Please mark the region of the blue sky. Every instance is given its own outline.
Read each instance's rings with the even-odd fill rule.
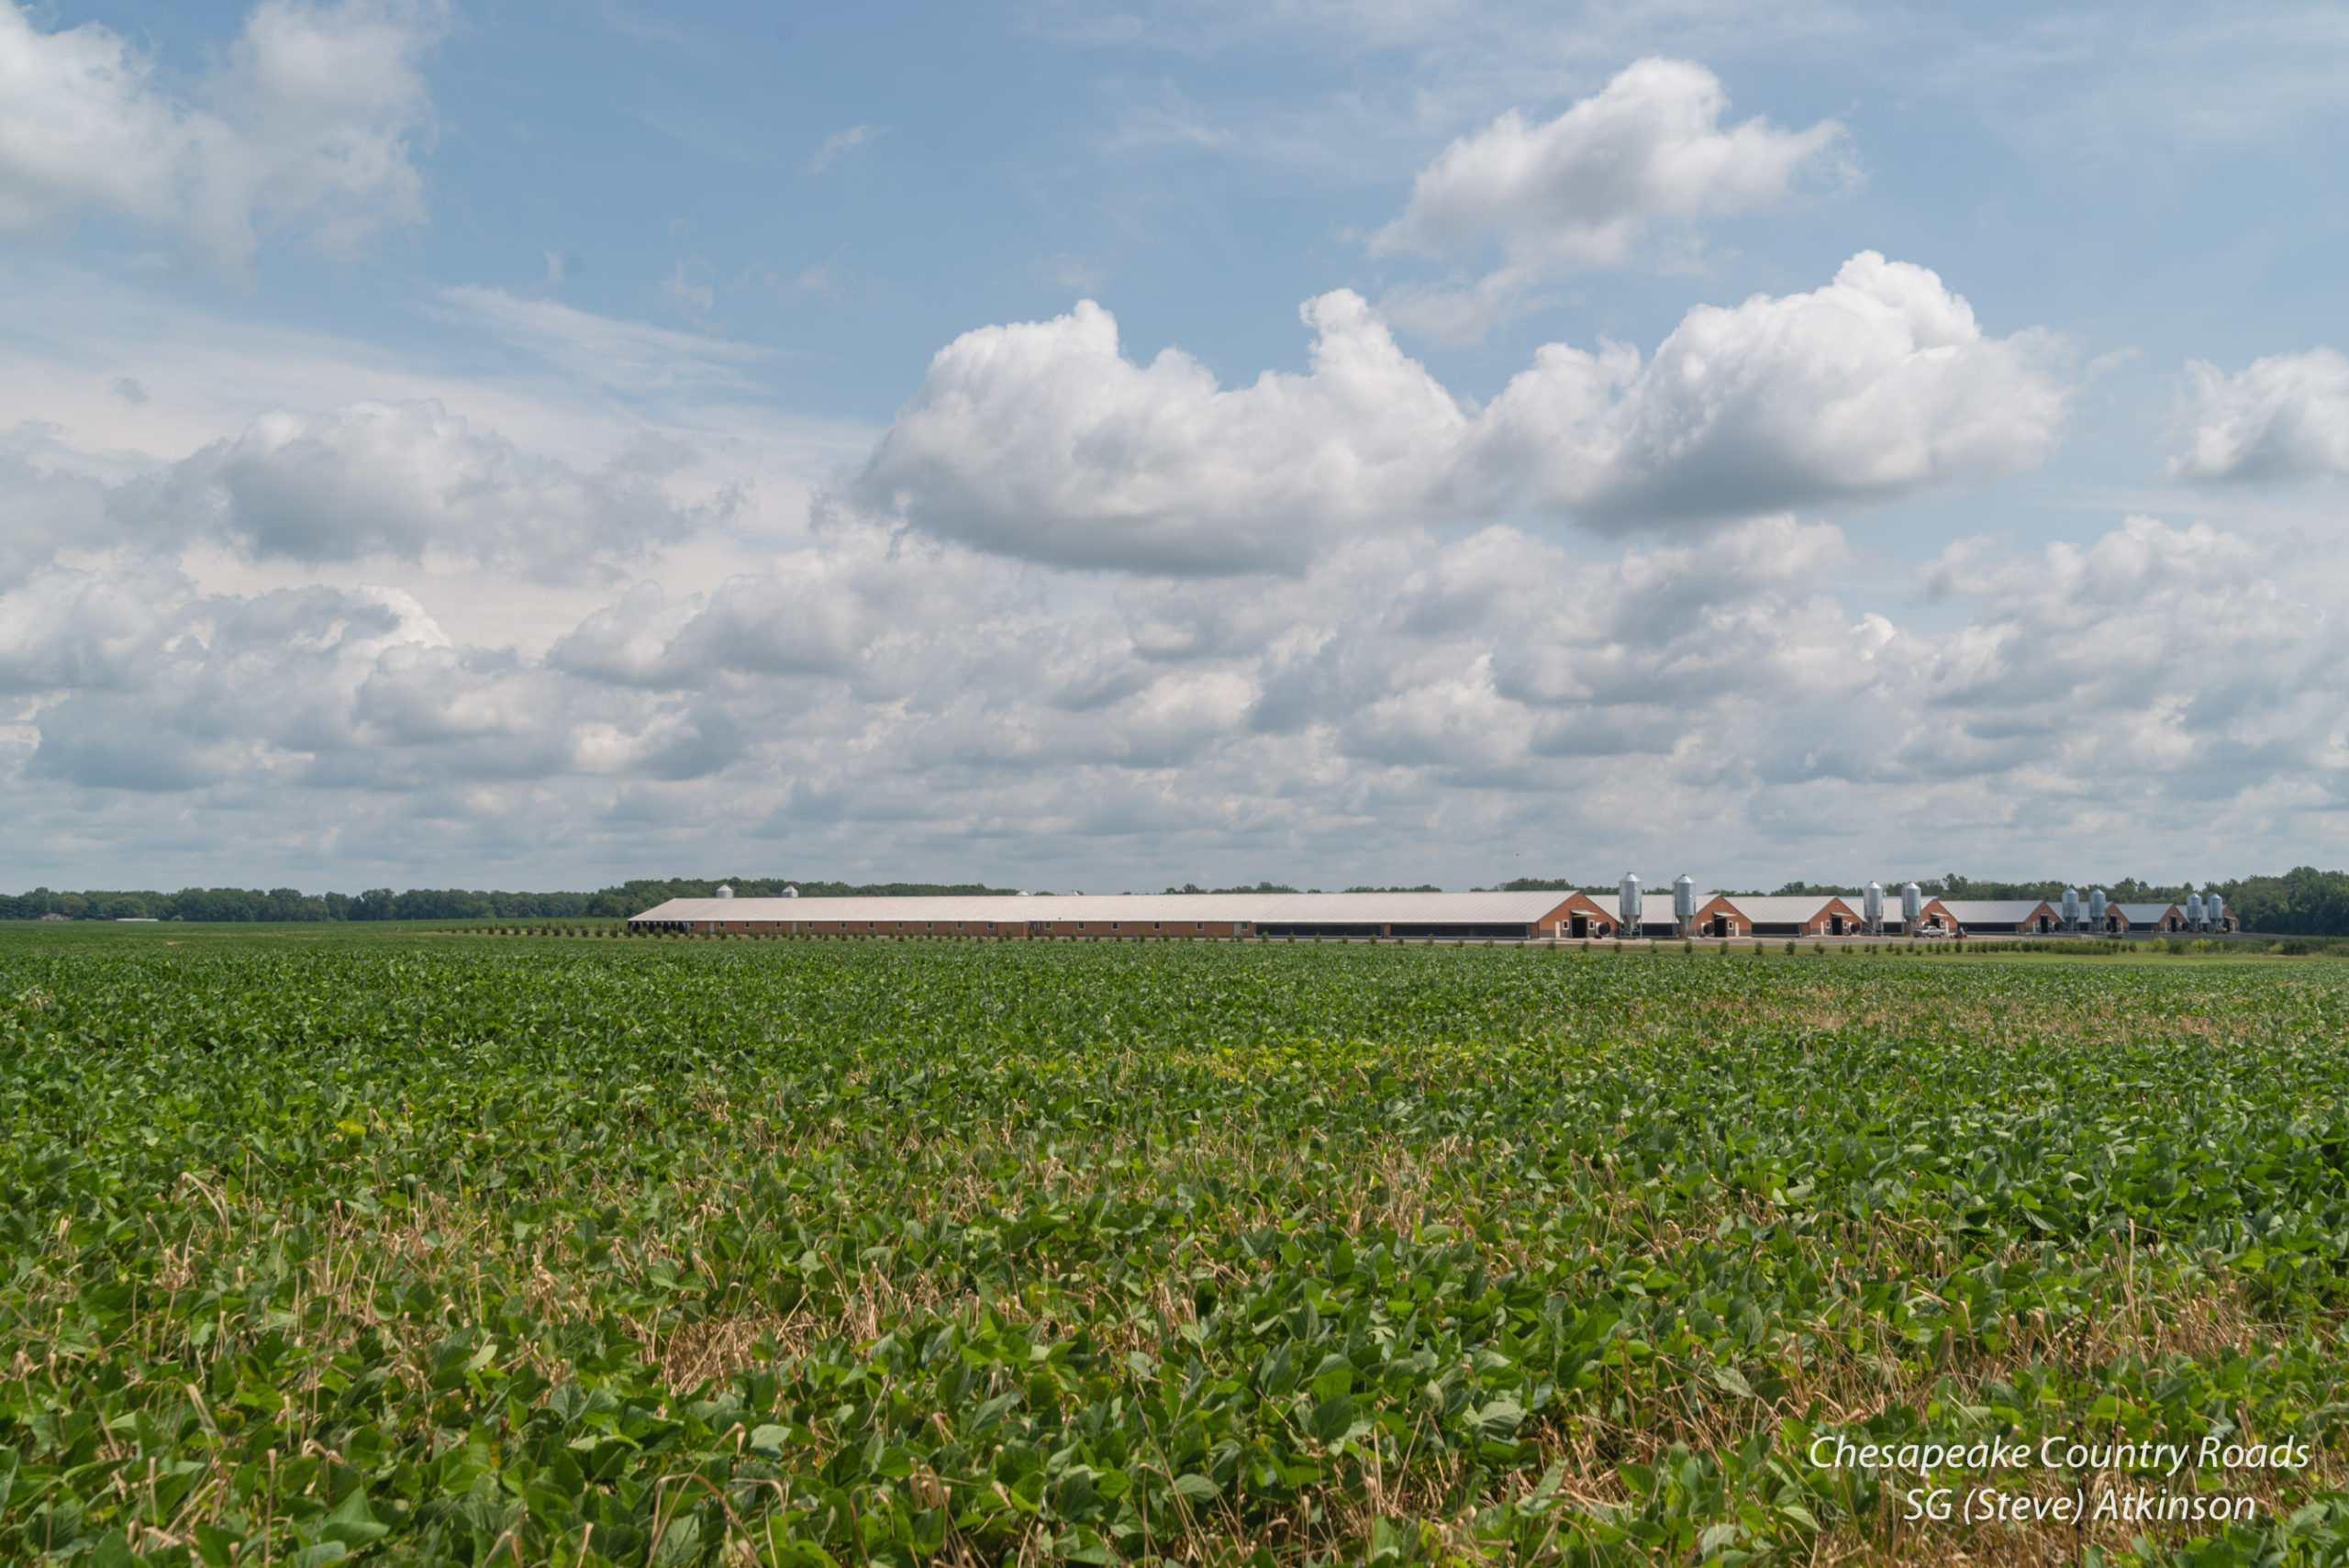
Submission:
[[[934,6],[0,3],[0,879],[14,884],[574,884],[696,869],[1099,886],[1279,876],[1323,885],[1684,866],[1723,882],[1922,873],[2208,876],[2343,858],[2349,773],[2341,615],[2349,388],[2338,266],[2348,23],[2338,11],[1429,4]]]

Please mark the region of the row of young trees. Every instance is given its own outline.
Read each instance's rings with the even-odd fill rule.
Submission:
[[[161,920],[245,922],[439,920],[473,918],[543,919],[627,917],[673,897],[712,896],[723,879],[636,880],[594,892],[513,892],[455,889],[369,890],[354,895],[333,893],[309,895],[295,889],[185,888],[174,893],[128,890],[62,892],[39,887],[17,896],[0,895],[0,920],[154,918]],[[805,895],[1010,893],[979,884],[852,884],[808,880],[796,884]],[[740,896],[777,896],[792,884],[782,879],[740,878],[730,883]]]
[[[94,890],[64,893],[39,887],[17,896],[0,895],[0,919],[100,919],[149,918],[165,920],[238,922],[296,922],[495,917],[540,918],[577,917],[596,912],[589,907],[603,895],[580,893],[540,894],[420,889],[397,894],[386,887],[351,895],[336,893],[307,895],[295,889],[190,888],[175,892]]]
[[[186,888],[175,893],[147,891],[56,892],[41,887],[16,896],[0,895],[0,919],[120,919],[250,922],[431,920],[474,918],[541,919],[627,917],[674,897],[710,897],[724,879],[743,897],[778,896],[794,884],[806,896],[1011,894],[1014,890],[974,884],[945,884],[898,883],[866,884],[768,878],[635,880],[593,892],[510,892],[454,889],[370,890],[355,895],[306,895],[295,889]],[[2299,867],[2280,875],[2254,876],[2191,885],[2153,884],[2132,878],[2098,884],[2117,903],[2182,901],[2189,891],[2219,894],[2249,930],[2293,935],[2349,935],[2349,873]],[[1940,897],[2059,899],[2065,882],[1995,883],[1952,873],[1919,882],[1924,892]],[[1559,879],[1523,878],[1500,885],[1507,890],[1583,888],[1609,895],[1611,886]],[[1782,895],[1829,894],[1856,897],[1859,888],[1791,882],[1770,891]],[[1295,891],[1264,883],[1223,891]],[[2071,883],[2085,894],[2090,883]],[[1205,891],[1188,884],[1181,891]]]

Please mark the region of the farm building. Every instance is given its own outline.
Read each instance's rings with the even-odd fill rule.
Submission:
[[[1688,934],[1708,939],[1844,937],[1867,933],[1865,914],[1861,901],[1834,895],[1759,895],[1700,894]],[[1883,917],[1880,934],[1898,934],[1904,929],[1897,908],[1889,908]]]
[[[1736,908],[1732,900],[1727,895],[1716,893],[1702,893],[1693,895],[1694,913],[1685,935],[1710,938],[1743,937],[1751,935],[1750,923]]]
[[[1566,902],[1562,907],[1562,935],[1575,940],[1608,938],[1617,934],[1620,922],[1617,912],[1611,911],[1590,894],[1575,892],[1565,895]]]
[[[1932,899],[1927,902],[1920,927],[1950,933],[1961,929],[1972,936],[1998,935],[2040,936],[2067,934],[2071,931],[2061,908],[2048,901],[2020,900],[1988,901]],[[2108,904],[2099,919],[2083,903],[2076,927],[2077,934],[2117,935],[2160,935],[2199,930],[2232,932],[2239,924],[2214,895],[2206,909],[2199,895],[2183,906],[2174,904]]]
[[[1920,926],[1931,929],[1938,916],[1941,929],[1949,931],[1963,930],[1970,935],[2023,935],[2052,934],[2061,928],[2060,917],[2054,907],[2044,900],[1961,900],[1935,899],[1929,901]]]
[[[2183,905],[2154,903],[2109,906],[2105,931],[2113,934],[2179,934],[2197,930],[2232,932],[2240,929],[2240,922],[2215,894],[2206,899],[2192,894]]]
[[[1566,891],[981,895],[736,898],[725,888],[718,897],[673,899],[629,919],[639,931],[892,938],[1098,939],[1185,938],[1478,940],[1505,940],[1642,939],[1822,939],[1867,935],[1864,897],[1689,893],[1689,917],[1675,917],[1673,889],[1660,884],[1643,892],[1631,920],[1623,894]],[[1923,897],[1912,929],[1887,898],[1881,935],[2059,935],[2067,930],[2057,906],[2043,900],[1978,901]],[[2101,934],[2157,934],[2189,929],[2232,930],[2234,923],[2215,895],[2207,905],[2104,905],[2100,920],[2083,914],[2076,929]]]
[[[632,929],[804,935],[1141,938],[1144,937],[1389,938],[1522,940],[1612,934],[1616,919],[1585,894],[1541,891],[1474,893],[1206,894],[1005,896],[996,895],[674,899],[630,918]]]
[[[1718,908],[1713,917],[1726,927],[1722,934],[1763,937],[1809,938],[1859,934],[1864,929],[1862,912],[1841,897],[1830,895],[1804,895],[1797,896],[1726,896],[1715,901]]]
[[[1672,939],[1695,933],[1697,928],[1692,924],[1686,933],[1672,913],[1668,902],[1659,900],[1644,908],[1635,934],[1643,939]]]

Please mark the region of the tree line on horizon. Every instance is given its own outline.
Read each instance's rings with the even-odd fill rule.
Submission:
[[[743,897],[777,897],[795,885],[804,896],[1015,895],[1019,890],[975,884],[883,883],[857,884],[819,880],[742,877],[632,880],[594,892],[515,892],[455,889],[371,889],[356,895],[304,893],[295,889],[185,888],[174,893],[132,890],[60,892],[42,887],[17,895],[0,895],[0,920],[150,918],[162,920],[244,923],[490,919],[530,920],[625,917],[674,897],[708,897],[723,884]],[[2193,884],[2162,884],[2133,878],[2099,884],[2115,903],[2182,902],[2189,892],[2217,893],[2249,930],[2288,935],[2349,935],[2349,873],[2301,866],[2286,873]],[[2067,884],[2087,895],[2091,883],[1977,881],[1954,873],[1918,883],[1932,896],[1975,899],[2058,899]],[[1564,878],[1520,878],[1496,884],[1493,891],[1578,890],[1610,897],[1616,885]],[[1767,891],[1770,895],[1861,895],[1859,887],[1796,881]],[[1263,882],[1230,887],[1169,886],[1167,893],[1286,893],[1300,891],[1285,884]],[[1410,888],[1358,886],[1345,891],[1441,891],[1426,884]],[[1668,895],[1668,885],[1647,890]]]
[[[130,890],[59,892],[40,887],[13,897],[0,894],[0,919],[39,919],[52,915],[72,919],[150,918],[167,920],[249,923],[424,920],[489,918],[527,920],[624,917],[674,897],[712,896],[720,884],[731,885],[741,897],[779,896],[791,885],[807,896],[949,895],[1012,895],[1016,890],[977,884],[866,884],[768,878],[634,880],[594,892],[517,892],[458,889],[372,889],[352,895],[331,892],[311,895],[296,889],[186,888],[175,893]]]

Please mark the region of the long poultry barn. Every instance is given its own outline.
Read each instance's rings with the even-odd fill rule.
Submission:
[[[1912,884],[1901,894],[1916,909],[1874,913],[1881,889],[1854,900],[1826,895],[1758,896],[1696,892],[1692,886],[1645,897],[1628,883],[1611,908],[1588,893],[1549,891],[798,897],[715,897],[674,899],[629,918],[635,932],[860,938],[1401,940],[1502,941],[1609,939],[1837,939],[1876,936],[2023,936],[2126,934],[2235,929],[2238,922],[2216,896],[2180,906],[2090,904],[2071,917],[2045,900],[1968,901],[1926,897]]]
[[[1586,893],[1536,892],[965,895],[675,898],[629,918],[630,929],[651,932],[740,933],[829,937],[1041,938],[1360,938],[1519,940],[1612,935],[1617,918]]]

